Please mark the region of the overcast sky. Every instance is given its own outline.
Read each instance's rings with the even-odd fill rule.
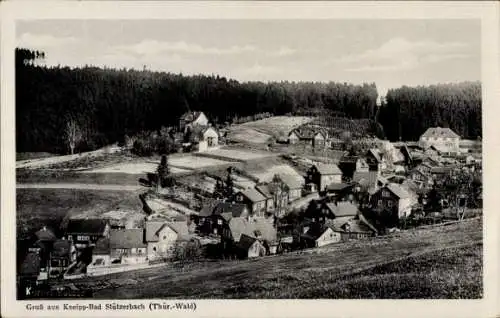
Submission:
[[[145,65],[147,69],[187,74],[217,74],[242,81],[251,80],[334,81],[358,83],[375,82],[382,96],[390,88],[406,85],[423,85],[441,82],[453,82],[469,80],[480,80],[480,49],[481,33],[479,20],[120,20],[40,20],[18,22],[16,30],[18,46],[46,51],[46,65],[88,65],[135,68],[142,69]]]

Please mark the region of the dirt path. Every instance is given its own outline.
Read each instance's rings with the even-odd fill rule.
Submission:
[[[16,184],[16,188],[21,189],[71,189],[94,190],[98,190],[121,191],[135,191],[141,189],[142,187],[138,185],[122,185],[100,184],[93,184],[71,183],[40,183],[20,184]]]

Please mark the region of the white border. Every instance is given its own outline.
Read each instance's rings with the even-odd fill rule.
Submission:
[[[1,193],[2,202],[1,283],[1,308],[3,317],[50,316],[48,312],[29,312],[25,310],[25,302],[16,301],[15,288],[15,185],[15,126],[14,61],[15,20],[24,19],[255,19],[456,19],[461,18],[482,19],[482,67],[483,101],[484,197],[485,216],[484,227],[484,287],[485,297],[481,300],[463,300],[441,301],[411,300],[406,301],[382,300],[373,301],[365,300],[249,300],[243,301],[197,300],[197,312],[157,312],[157,316],[240,317],[355,317],[361,316],[392,317],[495,317],[500,312],[495,302],[498,298],[498,243],[497,231],[499,222],[496,209],[500,204],[495,185],[500,178],[499,165],[495,159],[495,154],[499,148],[499,126],[496,122],[500,88],[498,43],[499,29],[498,19],[499,5],[495,1],[465,2],[296,2],[147,2],[115,1],[109,2],[18,1],[1,3]],[[153,314],[149,312],[106,312],[101,313],[81,312],[57,312],[51,316],[106,316],[121,317]],[[147,303],[141,300],[134,303]]]

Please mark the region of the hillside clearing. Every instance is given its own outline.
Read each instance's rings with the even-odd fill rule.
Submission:
[[[315,119],[313,117],[301,116],[275,116],[267,118],[242,124],[240,125],[247,128],[253,128],[259,131],[267,133],[274,136],[278,136],[281,134],[287,135],[290,131],[302,125],[313,121]]]
[[[482,220],[476,219],[446,226],[407,231],[388,237],[381,237],[366,241],[356,241],[288,254],[243,261],[219,261],[195,263],[179,267],[158,268],[111,275],[105,279],[133,279],[138,282],[134,285],[101,290],[94,293],[95,298],[184,298],[414,298],[417,294],[419,298],[482,298]],[[83,285],[96,281],[96,278],[79,281]]]
[[[287,136],[290,131],[302,125],[310,122],[314,120],[314,117],[296,116],[276,116],[231,126],[229,130],[228,138],[233,141],[249,144],[261,144],[268,143],[272,137],[276,138],[282,136]]]

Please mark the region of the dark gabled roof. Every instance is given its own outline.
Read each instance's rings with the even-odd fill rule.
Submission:
[[[326,138],[326,134],[324,130],[318,127],[314,127],[305,125],[297,128],[291,131],[288,135],[289,136],[293,133],[295,133],[299,139],[313,139],[317,134],[321,134],[325,138]]]
[[[53,232],[53,231],[45,227],[35,233],[37,240],[42,241],[53,241],[57,240],[57,238]]]
[[[356,156],[351,156],[345,155],[338,161],[341,163],[351,163],[356,164],[358,159],[360,159],[360,157]]]
[[[75,234],[98,235],[102,235],[104,232],[107,222],[107,221],[100,219],[70,219],[66,231],[69,234]]]
[[[240,237],[244,235],[255,237],[259,236],[259,239],[269,242],[275,242],[277,239],[277,231],[272,222],[272,221],[265,219],[261,218],[257,218],[248,220],[244,218],[236,217],[229,220],[229,227],[234,241],[239,241]]]
[[[315,166],[318,171],[321,175],[337,175],[342,174],[342,173],[338,166],[334,164],[316,164]]]
[[[423,133],[421,137],[444,138],[459,138],[461,137],[449,128],[436,127],[432,127],[430,128],[429,128]]]
[[[51,253],[52,257],[67,257],[70,255],[72,243],[70,241],[66,240],[59,239],[53,243],[53,247]]]
[[[402,199],[411,197],[410,193],[404,188],[401,185],[393,183],[390,183],[385,186],[385,188],[386,188],[399,198]]]
[[[314,226],[310,226],[308,230],[305,233],[301,235],[302,237],[314,240],[316,240],[322,236],[329,228],[326,226],[318,226],[312,225]]]
[[[245,234],[242,234],[239,241],[238,240],[237,247],[240,249],[244,250],[248,250],[257,240],[255,237],[252,237]]]
[[[370,224],[366,221],[364,221],[360,219],[352,219],[342,225],[341,228],[344,232],[353,233],[377,233],[376,229]]]
[[[329,185],[328,185],[326,189],[328,191],[341,191],[348,188],[353,186],[353,184],[339,183],[333,183]]]
[[[121,248],[125,249],[134,248],[142,248],[147,246],[144,242],[144,229],[122,229],[120,230],[111,230],[110,233],[109,242],[110,248],[120,249]]]
[[[326,203],[326,205],[335,216],[336,217],[356,216],[358,214],[358,210],[357,206],[349,202],[339,202],[335,203]]]
[[[259,191],[254,188],[248,188],[241,192],[241,193],[251,201],[254,202],[258,202],[265,201],[266,199]]]
[[[96,244],[92,251],[93,254],[101,254],[99,255],[105,254],[109,254],[110,252],[110,242],[109,238],[100,238],[96,243]]]
[[[40,256],[36,253],[28,253],[25,258],[20,268],[20,274],[23,275],[29,276],[34,275],[38,275],[40,271],[40,265],[41,261]]]
[[[238,203],[223,202],[219,202],[213,211],[213,214],[220,214],[220,215],[228,213],[233,217],[238,217],[242,215],[247,209],[247,205]]]
[[[379,153],[377,149],[375,149],[371,148],[370,150],[369,148],[367,155],[371,155],[373,157],[379,162],[383,161],[382,160]]]
[[[296,177],[289,174],[279,174],[278,176],[281,181],[290,189],[298,189],[302,188],[303,184],[304,184],[304,180],[301,178]]]
[[[256,185],[255,187],[262,195],[268,199],[274,198],[271,192],[272,192],[268,184],[258,184],[260,185]]]

